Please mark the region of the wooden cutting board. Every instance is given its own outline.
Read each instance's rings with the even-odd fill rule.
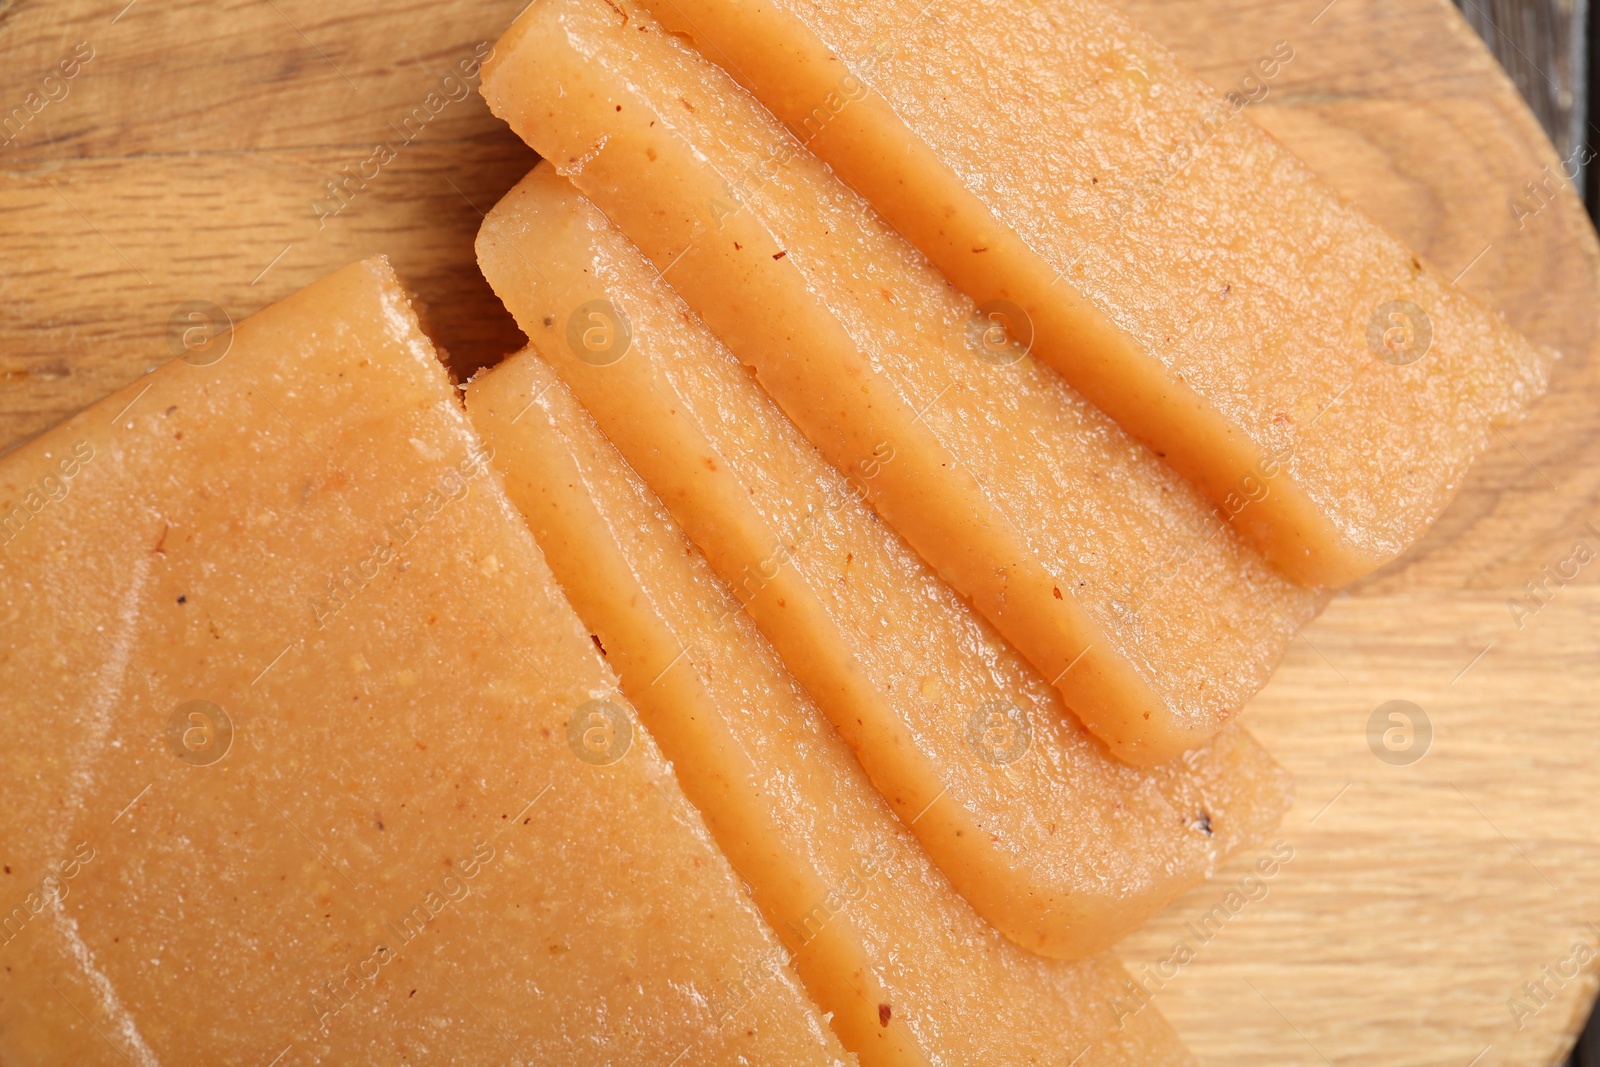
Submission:
[[[1571,558],[1580,539],[1600,553],[1600,389],[1594,356],[1600,253],[1576,198],[1555,176],[1561,165],[1497,66],[1443,0],[1131,0],[1128,5],[1220,89],[1234,88],[1279,40],[1296,52],[1249,113],[1460,284],[1491,301],[1534,338],[1565,353],[1550,397],[1499,439],[1437,529],[1403,560],[1341,597],[1304,633],[1246,720],[1299,778],[1299,801],[1280,834],[1293,856],[1271,879],[1242,881],[1266,848],[1243,857],[1123,945],[1123,957],[1207,1063],[1230,1064],[1532,1065],[1556,1062],[1594,998],[1595,963],[1570,980],[1575,943],[1600,944],[1600,562],[1515,613],[1507,602]],[[523,343],[474,267],[470,245],[481,215],[534,160],[451,72],[510,21],[521,0],[325,4],[302,0],[0,1],[0,120],[12,115],[14,140],[0,147],[0,448],[13,445],[169,358],[184,328],[244,316],[352,259],[385,251],[433,309],[431,327],[463,376]],[[1384,712],[1369,744],[1374,711],[1396,699],[1420,707],[1432,729],[1425,755]],[[1536,999],[1523,985],[1543,979],[1549,992]]]

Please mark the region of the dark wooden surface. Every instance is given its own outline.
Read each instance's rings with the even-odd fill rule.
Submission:
[[[1540,121],[1562,158],[1567,158],[1581,145],[1591,142],[1588,64],[1590,53],[1590,0],[1455,0],[1469,24],[1478,32]]]

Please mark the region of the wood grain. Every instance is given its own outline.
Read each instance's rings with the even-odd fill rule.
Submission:
[[[1590,9],[1589,0],[1455,0],[1462,13],[1508,73],[1562,156],[1589,139],[1588,63],[1589,57],[1588,24]]]
[[[1507,1002],[1582,939],[1596,946],[1600,924],[1600,562],[1586,567],[1519,627],[1506,603],[1584,537],[1600,549],[1600,459],[1595,450],[1600,391],[1593,352],[1600,306],[1600,250],[1570,188],[1525,199],[1560,161],[1502,72],[1446,0],[1126,0],[1129,7],[1221,89],[1231,87],[1279,39],[1297,50],[1252,116],[1442,269],[1563,356],[1553,392],[1476,466],[1461,498],[1421,546],[1334,603],[1304,634],[1246,719],[1298,778],[1300,801],[1281,832],[1295,857],[1232,913],[1228,895],[1257,857],[1245,856],[1123,945],[1131,968],[1156,967],[1185,939],[1194,959],[1168,972],[1154,998],[1209,1064],[1539,1065],[1558,1061],[1594,995],[1593,963],[1516,1026]],[[212,300],[237,319],[356,257],[385,250],[431,308],[432,327],[462,375],[523,343],[479,275],[470,248],[480,216],[534,161],[473,96],[449,103],[337,216],[319,221],[313,206],[341,167],[359,165],[402,117],[441,87],[445,70],[508,24],[522,1],[322,5],[303,0],[135,0],[135,4],[0,0],[0,119],[41,87],[44,72],[85,41],[96,56],[0,150],[0,447],[16,443],[168,358],[167,320],[183,301]],[[1435,730],[1428,755],[1408,767],[1382,763],[1367,745],[1368,716],[1392,698],[1420,704]],[[1189,929],[1219,905],[1226,917],[1204,943]]]
[[[1521,223],[1508,202],[1558,160],[1506,77],[1444,1],[1383,5],[1340,0],[1312,24],[1324,3],[1230,3],[1225,34],[1197,30],[1217,23],[1213,4],[1134,2],[1138,15],[1220,87],[1277,39],[1292,41],[1298,53],[1254,117],[1356,202],[1469,289],[1502,309],[1518,327],[1564,354],[1551,394],[1476,467],[1460,499],[1422,545],[1330,606],[1247,713],[1247,722],[1297,776],[1300,801],[1282,831],[1298,852],[1259,905],[1249,904],[1156,999],[1198,1051],[1216,1063],[1334,1063],[1527,1065],[1558,1062],[1593,1000],[1593,965],[1541,1007],[1521,987],[1568,956],[1575,939],[1600,944],[1584,923],[1600,923],[1596,683],[1600,674],[1600,564],[1591,565],[1519,629],[1506,603],[1572,547],[1600,517],[1594,348],[1600,274],[1594,236],[1570,188]],[[1386,766],[1367,748],[1367,717],[1391,698],[1422,705],[1435,728],[1431,751],[1412,767]],[[1128,961],[1161,961],[1190,922],[1219,902],[1227,871],[1125,945]],[[1540,1009],[1517,1028],[1508,1001],[1516,995]]]
[[[432,329],[463,376],[525,343],[476,269],[471,245],[482,213],[532,166],[535,156],[488,113],[473,85],[465,100],[450,100],[407,146],[390,129],[440,88],[451,66],[495,38],[519,9],[515,3],[322,5],[286,0],[237,0],[216,4],[145,0],[57,5],[21,1],[0,12],[0,108],[8,112],[41,87],[45,72],[84,41],[96,56],[0,152],[0,249],[0,440],[11,442],[36,433],[170,356],[167,319],[185,301],[212,301],[237,320],[351,260],[382,250],[430,306]],[[334,218],[319,219],[313,204],[327,200],[325,183],[368,160],[379,142],[395,143],[396,157]]]

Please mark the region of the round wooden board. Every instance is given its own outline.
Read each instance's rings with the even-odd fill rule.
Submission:
[[[1560,163],[1494,62],[1443,0],[1126,0],[1131,9],[1220,89],[1234,88],[1278,40],[1296,51],[1250,114],[1464,287],[1488,299],[1531,336],[1564,352],[1551,395],[1497,441],[1437,529],[1402,561],[1338,598],[1305,634],[1245,719],[1299,779],[1299,801],[1280,833],[1294,857],[1269,879],[1242,882],[1265,849],[1241,858],[1122,946],[1128,965],[1208,1064],[1536,1065],[1558,1061],[1594,997],[1595,964],[1561,981],[1576,944],[1600,945],[1600,735],[1593,720],[1600,683],[1600,564],[1587,566],[1520,617],[1507,605],[1585,542],[1600,553],[1600,459],[1592,451],[1600,398],[1594,359],[1600,250],[1570,188],[1532,198],[1527,182],[1557,190]],[[170,357],[173,313],[209,301],[237,320],[354,258],[385,251],[432,309],[431,327],[463,376],[523,343],[476,270],[471,243],[481,214],[532,165],[534,157],[450,78],[451,68],[510,23],[520,0],[328,5],[301,0],[111,0],[107,3],[0,0],[0,120],[37,91],[46,103],[0,151],[0,448],[16,444]],[[1369,717],[1388,700],[1414,701],[1433,727],[1425,757],[1404,766],[1379,760],[1368,742]],[[397,154],[351,192],[336,214],[325,183],[359,171],[382,141]],[[69,81],[44,77],[73,51],[94,53]]]

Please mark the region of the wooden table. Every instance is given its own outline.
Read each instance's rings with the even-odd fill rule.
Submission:
[[[1593,1000],[1595,964],[1538,1003],[1522,987],[1572,955],[1573,942],[1600,943],[1600,561],[1518,621],[1506,604],[1583,539],[1600,551],[1600,455],[1594,449],[1600,399],[1594,350],[1600,251],[1570,189],[1528,200],[1525,187],[1561,165],[1511,86],[1445,0],[1127,0],[1140,16],[1222,89],[1281,39],[1296,52],[1252,114],[1342,190],[1532,336],[1565,352],[1551,396],[1479,462],[1462,496],[1423,545],[1334,603],[1305,633],[1246,719],[1299,779],[1299,801],[1280,833],[1295,857],[1248,901],[1227,895],[1257,856],[1247,855],[1123,945],[1126,960],[1162,982],[1154,998],[1209,1064],[1539,1065],[1556,1061]],[[113,0],[107,3],[0,0],[0,109],[44,101],[0,151],[0,448],[37,432],[171,356],[173,313],[220,308],[236,320],[354,258],[384,250],[432,307],[432,329],[462,375],[520,346],[522,338],[476,271],[470,246],[481,214],[532,165],[533,157],[472,95],[456,100],[448,69],[510,22],[522,0],[324,4],[301,0]],[[1380,761],[1368,744],[1368,718],[1390,699],[1421,706],[1434,731],[1427,756],[1406,766]],[[331,212],[326,183],[358,170],[411,114],[415,136]],[[76,48],[94,53],[69,80],[44,76]],[[1220,905],[1214,936],[1202,944],[1190,927]],[[1180,938],[1195,951],[1192,963],[1162,968]],[[1527,1003],[1519,1030],[1508,1000]]]
[[[1590,0],[1454,0],[1461,11],[1509,75],[1562,155],[1590,137],[1589,85],[1593,83],[1586,69],[1590,50],[1589,32]]]

